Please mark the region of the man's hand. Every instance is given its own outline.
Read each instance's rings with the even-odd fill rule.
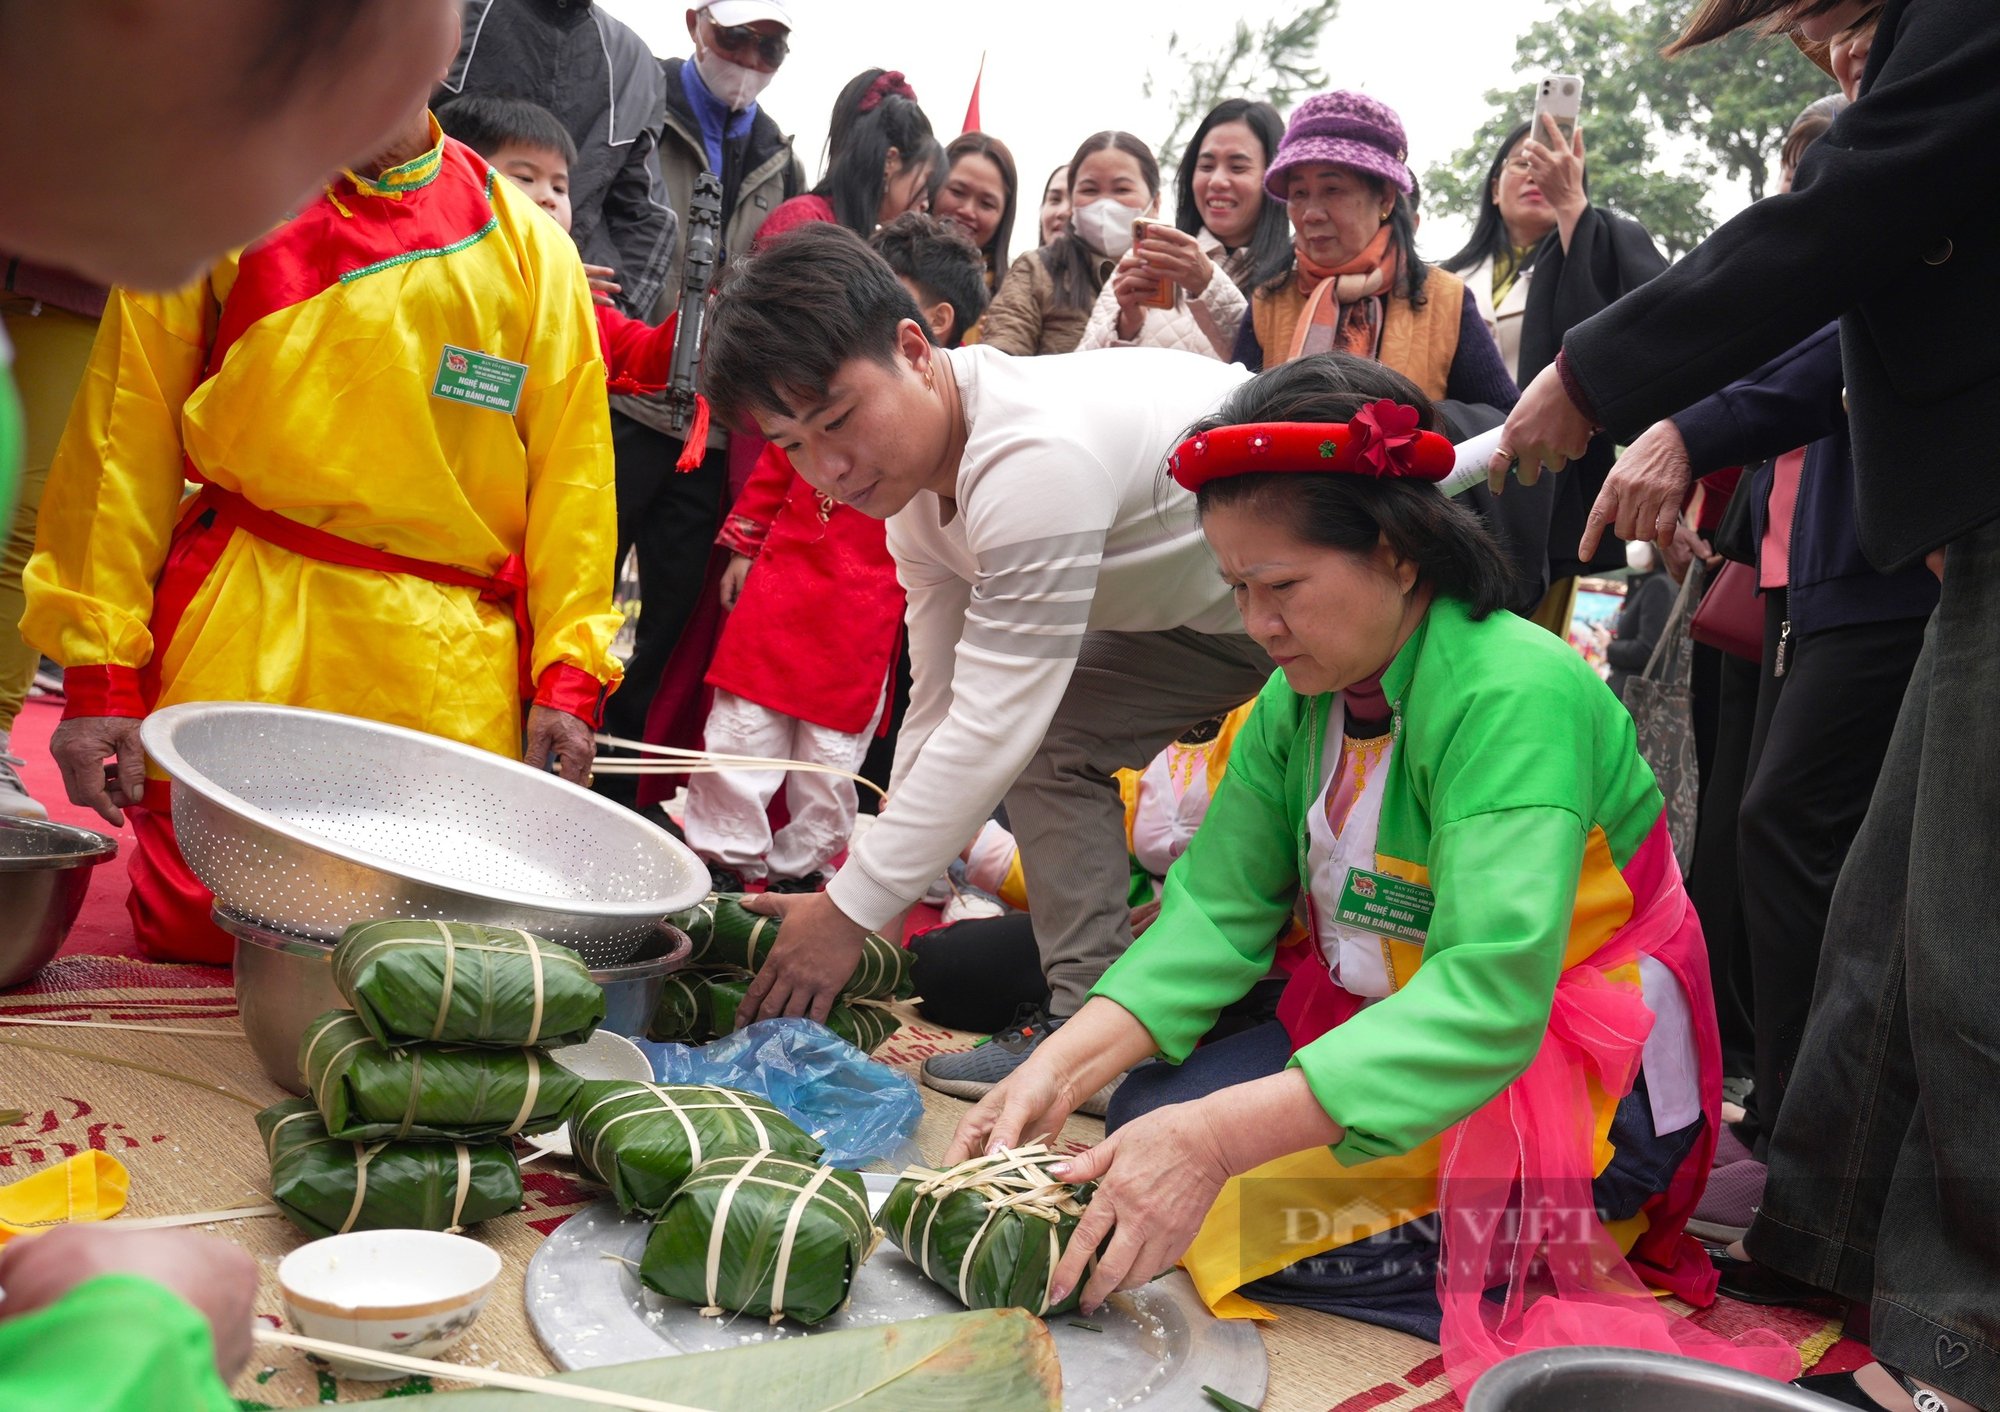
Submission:
[[[61,721],[51,737],[49,749],[60,770],[71,803],[94,809],[113,826],[123,825],[122,809],[141,803],[145,784],[145,761],[139,737],[140,720],[124,717],[82,717]],[[116,760],[116,785],[107,789],[105,760]]]
[[[256,1260],[228,1241],[183,1230],[122,1231],[106,1226],[64,1225],[38,1236],[19,1236],[0,1249],[1,1320],[48,1308],[75,1287],[101,1276],[122,1273],[149,1278],[190,1303],[211,1325],[217,1370],[226,1381],[248,1361],[252,1345],[252,1321],[259,1280]]]
[[[1489,488],[1496,494],[1502,493],[1511,466],[1523,485],[1534,485],[1544,467],[1559,473],[1569,461],[1584,455],[1594,430],[1588,418],[1572,403],[1553,362],[1533,379],[1508,417],[1501,440],[1489,464]]]
[[[719,585],[720,604],[725,611],[731,611],[736,606],[753,562],[752,558],[739,554],[733,554],[721,577]]]
[[[1663,551],[1669,547],[1691,479],[1691,465],[1682,435],[1671,419],[1655,423],[1633,441],[1607,477],[1590,512],[1578,550],[1579,558],[1587,564],[1596,552],[1607,524],[1619,538],[1653,540]]]
[[[738,1027],[766,1018],[803,1016],[824,1024],[835,1000],[860,963],[866,929],[845,916],[825,893],[788,896],[764,894],[744,898],[745,910],[781,919],[780,932],[766,961],[752,981],[735,1019]]]
[[[585,263],[584,267],[594,304],[613,307],[613,297],[622,291],[622,286],[616,282],[616,271],[609,267],[598,266]]]
[[[1156,920],[1161,909],[1161,901],[1156,899],[1131,908],[1129,915],[1129,926],[1135,938],[1143,934]]]
[[[556,771],[562,778],[581,785],[590,783],[595,747],[592,728],[580,718],[538,703],[531,708],[526,725],[526,744],[523,754],[524,762],[537,769],[547,769],[553,756]]]

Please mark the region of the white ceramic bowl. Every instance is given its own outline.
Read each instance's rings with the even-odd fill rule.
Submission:
[[[457,1340],[477,1317],[501,1268],[500,1256],[479,1242],[458,1235],[416,1230],[383,1230],[336,1235],[308,1243],[283,1258],[277,1276],[289,1318],[302,1335],[371,1349],[430,1359]],[[327,1360],[339,1376],[382,1382],[404,1376],[400,1372],[335,1358]]]

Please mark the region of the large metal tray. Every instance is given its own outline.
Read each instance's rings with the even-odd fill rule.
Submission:
[[[789,1320],[773,1328],[762,1317],[702,1318],[691,1306],[657,1296],[639,1284],[636,1269],[650,1226],[644,1219],[622,1217],[608,1197],[575,1215],[539,1246],[527,1270],[525,1300],[531,1327],[557,1367],[566,1371],[808,1335],[812,1330]],[[1103,1332],[1077,1327],[1067,1315],[1049,1321],[1063,1370],[1065,1412],[1213,1412],[1201,1389],[1206,1384],[1254,1407],[1267,1389],[1268,1364],[1260,1336],[1249,1322],[1216,1320],[1202,1305],[1185,1273],[1177,1270],[1141,1289],[1116,1295],[1088,1321]],[[885,1241],[856,1277],[849,1306],[818,1327],[822,1330],[859,1327],[959,1311],[962,1307]],[[879,1206],[895,1179],[867,1173],[871,1204]]]

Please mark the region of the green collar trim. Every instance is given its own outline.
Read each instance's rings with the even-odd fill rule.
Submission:
[[[410,161],[388,169],[373,178],[351,171],[346,173],[358,192],[365,195],[392,196],[423,188],[435,180],[441,172],[443,133],[435,118],[430,117],[432,144],[427,152]]]

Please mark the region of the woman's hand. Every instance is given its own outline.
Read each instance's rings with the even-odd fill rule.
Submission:
[[[1094,997],[1042,1041],[1023,1064],[986,1094],[962,1119],[944,1161],[947,1167],[1001,1147],[1014,1147],[1057,1132],[1084,1099],[1135,1064],[1159,1052],[1150,1033],[1131,1012],[1104,997]]]
[[[1128,255],[1116,268],[1112,277],[1112,287],[1119,311],[1116,322],[1116,334],[1119,340],[1128,343],[1135,341],[1142,331],[1145,315],[1152,299],[1157,295],[1159,276],[1145,273],[1142,266],[1135,257]]]
[[[1503,492],[1510,467],[1523,485],[1535,485],[1544,466],[1555,473],[1586,452],[1595,427],[1571,400],[1553,363],[1535,377],[1507,418],[1500,442],[1489,463],[1489,488],[1495,495]]]
[[[1531,136],[1520,150],[1529,164],[1531,176],[1544,198],[1556,212],[1561,241],[1566,252],[1576,224],[1589,205],[1584,186],[1584,145],[1580,125],[1576,127],[1569,143],[1563,140],[1560,127],[1553,114],[1544,112],[1541,116],[1548,139],[1546,144],[1537,136]]]
[[[1209,1119],[1210,1103],[1167,1104],[1127,1124],[1100,1144],[1052,1171],[1065,1181],[1098,1183],[1054,1273],[1051,1300],[1058,1303],[1083,1279],[1089,1257],[1097,1253],[1097,1264],[1084,1287],[1081,1311],[1089,1314],[1116,1290],[1137,1287],[1172,1268],[1187,1251],[1226,1181],[1234,1174],[1227,1156],[1228,1147]]]
[[[1170,225],[1151,220],[1145,227],[1145,238],[1134,247],[1140,268],[1155,280],[1162,278],[1174,280],[1190,297],[1198,297],[1214,278],[1214,267],[1210,258],[1201,248],[1197,238]]]
[[[1672,420],[1662,420],[1646,430],[1629,446],[1606,479],[1589,514],[1577,554],[1587,564],[1596,552],[1607,524],[1620,539],[1654,540],[1664,552],[1669,549],[1693,473],[1683,438]]]
[[[126,717],[82,717],[62,720],[52,735],[48,749],[59,768],[71,803],[94,809],[115,828],[123,823],[122,808],[140,804],[145,786],[145,762],[139,734],[140,720]],[[107,781],[106,759],[115,760],[115,783]]]
[[[721,607],[726,611],[734,611],[753,561],[748,556],[733,554],[719,582],[719,594]]]

